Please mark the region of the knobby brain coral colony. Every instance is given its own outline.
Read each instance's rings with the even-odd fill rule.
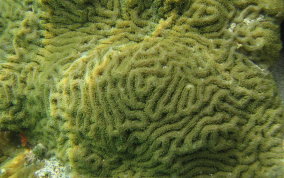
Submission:
[[[25,133],[31,145],[42,144],[48,148],[50,154],[54,154],[66,165],[70,164],[74,174],[90,177],[160,177],[164,176],[191,177],[280,177],[284,175],[283,127],[284,113],[274,80],[268,69],[279,56],[281,45],[279,34],[280,29],[279,25],[284,18],[284,0],[0,0],[0,130]]]

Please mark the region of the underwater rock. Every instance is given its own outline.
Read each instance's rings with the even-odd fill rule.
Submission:
[[[43,177],[54,178],[68,178],[70,177],[68,168],[63,166],[57,159],[53,157],[48,160],[44,160],[44,166],[40,169],[35,172],[35,176],[39,178],[45,178]]]
[[[284,0],[278,0],[116,0],[74,0],[70,1],[54,0],[1,0],[0,9],[0,130],[24,134],[29,147],[36,147],[39,143],[43,145],[34,149],[38,156],[49,158],[54,156],[65,164],[70,166],[74,175],[89,177],[227,177],[281,177],[284,169],[283,160],[284,156],[283,143],[284,110],[276,84],[269,69],[278,58],[281,47],[280,34],[280,24],[284,17]]]
[[[25,164],[27,163],[26,160],[30,153],[30,150],[26,149],[22,151],[17,153],[13,158],[7,161],[3,164],[0,167],[0,178],[35,178],[36,176],[34,175],[35,171],[36,171],[42,167],[43,167],[43,164],[40,162],[35,163],[37,164]]]

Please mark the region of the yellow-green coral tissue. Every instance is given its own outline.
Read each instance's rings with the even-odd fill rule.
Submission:
[[[277,83],[270,69],[280,58],[281,43],[280,36],[280,25],[284,18],[284,0],[0,0],[0,141],[8,144],[0,144],[0,177],[99,178],[173,178],[284,178],[284,109]]]

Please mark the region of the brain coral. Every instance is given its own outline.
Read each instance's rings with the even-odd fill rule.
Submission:
[[[191,177],[279,177],[284,176],[283,163],[284,156],[283,143],[284,110],[274,80],[268,69],[279,56],[281,45],[279,36],[280,24],[284,17],[284,0],[278,0],[63,0],[0,0],[0,130],[25,133],[31,145],[42,144],[49,148],[49,155],[54,154],[66,164],[70,164],[75,175],[90,177],[160,177],[164,176]]]

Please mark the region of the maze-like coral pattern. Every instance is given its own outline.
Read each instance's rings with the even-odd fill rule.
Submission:
[[[222,176],[248,176],[258,169],[251,165],[268,167],[272,164],[278,165],[275,158],[281,155],[281,147],[272,148],[281,143],[283,111],[280,107],[280,100],[274,96],[275,90],[270,87],[274,85],[266,75],[251,63],[245,63],[239,55],[235,60],[238,64],[231,68],[231,77],[224,75],[220,70],[211,66],[214,61],[206,56],[200,56],[205,49],[196,54],[194,50],[176,41],[164,39],[146,41],[141,44],[132,47],[128,46],[106,54],[102,62],[94,67],[92,57],[82,59],[73,65],[59,87],[61,97],[53,102],[63,101],[58,105],[65,109],[57,112],[61,117],[67,119],[66,128],[71,134],[71,144],[73,148],[70,152],[70,161],[78,170],[85,169],[101,176],[114,175],[132,170],[132,174],[138,174],[142,172],[144,176],[180,175],[192,177],[209,175]],[[108,164],[117,169],[114,173],[110,174]],[[171,45],[179,46],[177,50],[171,51]],[[85,76],[85,81],[80,81],[77,76]],[[263,151],[272,149],[269,156]],[[276,138],[273,142],[269,141],[272,135]],[[273,129],[268,125],[275,123]],[[237,56],[230,56],[230,60]],[[262,135],[262,131],[269,135]],[[248,134],[254,136],[247,138]],[[214,65],[225,65],[225,63],[218,64]],[[259,126],[255,127],[256,122]],[[189,52],[184,54],[185,50]]]
[[[0,36],[1,45],[0,48],[0,79],[1,81],[0,86],[1,90],[0,95],[0,126],[1,130],[10,130],[17,131],[34,126],[36,120],[40,117],[42,112],[45,112],[42,107],[44,100],[42,96],[42,91],[38,92],[37,90],[43,88],[39,85],[37,85],[36,76],[39,72],[39,64],[37,56],[37,49],[42,46],[41,40],[42,32],[37,13],[38,11],[37,4],[29,0],[25,1],[2,1],[0,7],[1,10],[0,15],[0,23],[4,24],[1,29]]]
[[[283,18],[284,3],[280,1],[240,0],[168,0],[164,1],[158,0],[74,0],[70,1],[49,0],[14,2],[22,5],[26,12],[22,16],[13,38],[14,45],[4,32],[0,31],[0,37],[8,40],[11,50],[1,47],[3,57],[0,61],[0,98],[0,130],[25,131],[30,138],[30,144],[43,143],[65,163],[70,163],[74,173],[91,177],[122,176],[137,176],[156,177],[167,176],[190,177],[276,177],[284,174],[281,162],[283,158],[283,108],[274,81],[267,69],[277,57],[281,46],[279,38],[279,24]],[[4,11],[15,4],[10,1],[5,1]],[[2,15],[1,22],[12,20]],[[19,52],[9,52],[13,49]]]

